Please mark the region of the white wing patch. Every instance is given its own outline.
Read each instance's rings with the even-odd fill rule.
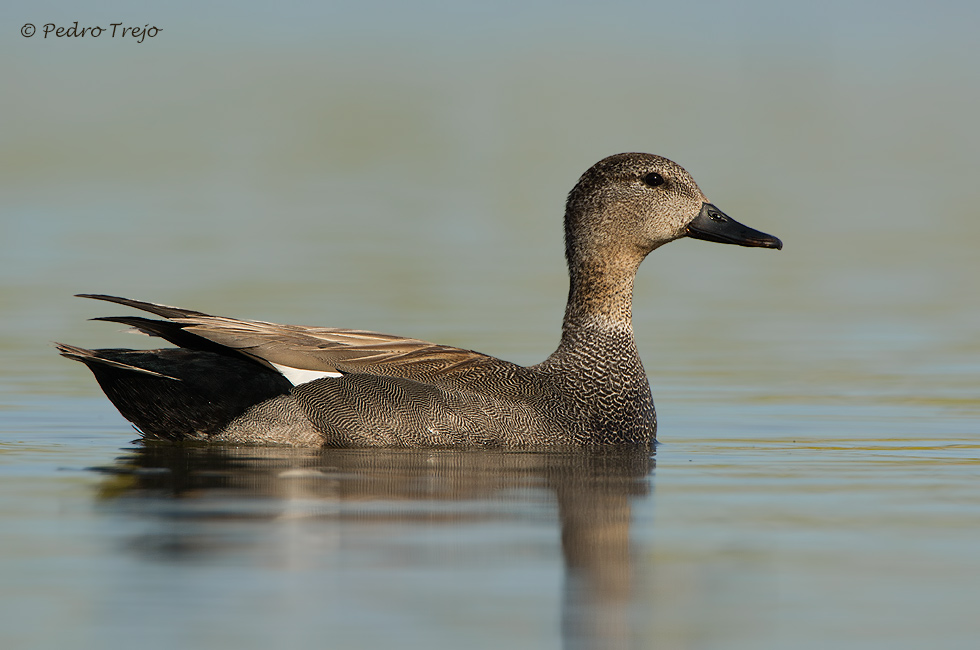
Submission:
[[[326,377],[341,377],[343,373],[327,371],[319,371],[295,368],[274,363],[268,362],[295,386]]]

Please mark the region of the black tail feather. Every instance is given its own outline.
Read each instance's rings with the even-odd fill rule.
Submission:
[[[145,374],[177,381],[178,378],[145,368],[140,367],[119,361],[120,353],[130,351],[115,349],[90,350],[60,343],[55,343],[57,349],[62,356],[82,362],[91,369],[95,365],[103,365],[126,371]]]
[[[227,425],[254,405],[290,391],[292,385],[282,375],[254,361],[238,356],[183,348],[143,351],[112,349],[90,350],[58,343],[58,350],[64,356],[82,362],[91,370],[106,395],[124,417],[134,424],[145,437],[166,440],[205,439],[224,430]]]

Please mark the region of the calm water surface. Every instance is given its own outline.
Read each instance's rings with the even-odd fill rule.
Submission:
[[[700,31],[659,35],[670,43],[699,43],[698,53],[680,59],[647,35],[620,38],[612,23],[588,22],[608,32],[566,42],[550,31],[552,42],[487,38],[475,52],[463,37],[412,41],[401,24],[370,42],[371,30],[343,35],[342,15],[318,22],[317,39],[273,47],[232,39],[235,34],[275,35],[264,14],[230,32],[203,13],[196,42],[172,13],[163,39],[120,56],[112,43],[3,42],[5,102],[0,123],[0,648],[358,648],[975,649],[980,643],[980,269],[976,151],[980,151],[975,39],[888,38],[893,22],[816,39],[807,29],[775,29],[812,48],[768,47],[758,25],[713,47]],[[566,291],[560,221],[563,198],[579,174],[604,155],[626,150],[661,152],[688,167],[712,201],[739,221],[784,238],[780,253],[681,240],[651,255],[637,279],[634,317],[637,339],[658,407],[661,445],[651,452],[337,451],[141,446],[82,366],[57,357],[49,342],[137,347],[149,341],[85,319],[126,311],[69,297],[78,292],[113,293],[246,318],[370,329],[456,345],[531,364],[544,358],[556,344]],[[10,25],[58,19],[25,15]]]
[[[820,414],[780,416],[741,412],[760,428],[735,431],[711,425],[712,413],[680,415],[673,440],[648,450],[538,452],[302,450],[124,445],[125,428],[100,426],[114,417],[99,399],[43,401],[5,418],[0,500],[5,647],[302,647],[314,643],[329,647],[709,648],[774,647],[922,647],[940,639],[944,648],[973,648],[978,631],[974,615],[978,558],[980,451],[975,436],[954,424],[923,436],[929,421],[909,409],[883,432],[863,421],[889,418],[857,409],[846,418],[821,422]]]

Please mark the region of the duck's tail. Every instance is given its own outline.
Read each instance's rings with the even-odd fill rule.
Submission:
[[[101,349],[92,350],[56,343],[58,351],[65,357],[82,362],[91,370],[106,395],[125,418],[134,424],[144,437],[165,440],[206,439],[223,431],[232,421],[254,405],[289,392],[291,385],[282,375],[250,359],[204,350],[178,348],[155,350]]]

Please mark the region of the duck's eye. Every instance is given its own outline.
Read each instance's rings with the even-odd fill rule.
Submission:
[[[655,172],[651,172],[643,177],[642,179],[645,184],[651,187],[655,187],[663,185],[665,181],[661,174]]]

